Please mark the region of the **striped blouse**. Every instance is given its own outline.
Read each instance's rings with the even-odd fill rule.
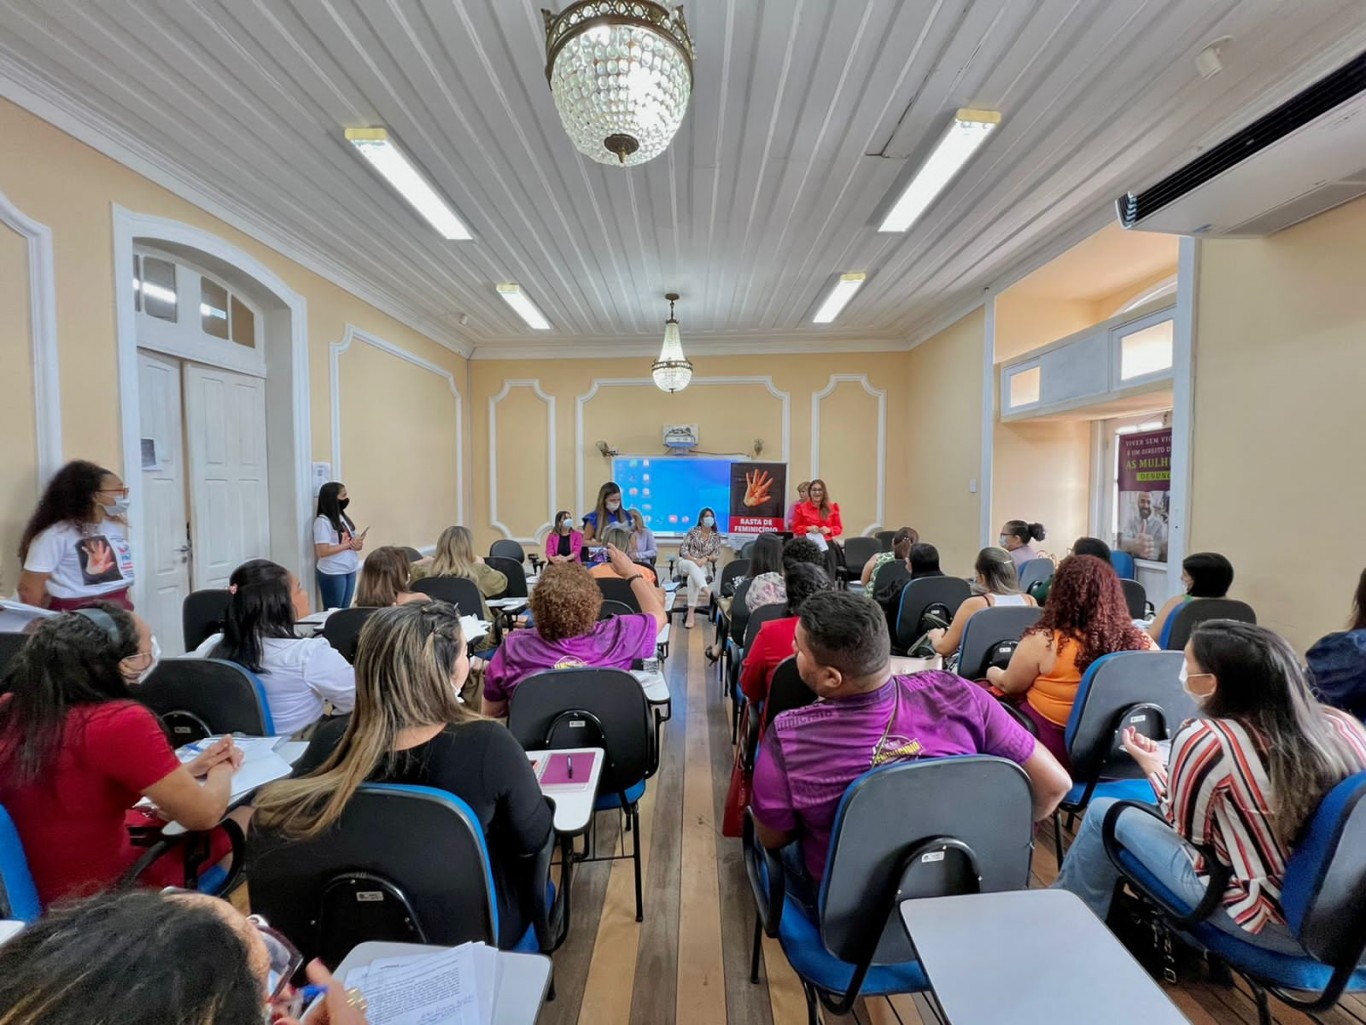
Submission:
[[[1266,742],[1233,719],[1193,719],[1183,725],[1172,741],[1167,784],[1161,807],[1174,829],[1190,843],[1211,847],[1219,861],[1233,869],[1224,898],[1225,911],[1241,926],[1255,935],[1269,923],[1285,923],[1279,898],[1289,851],[1275,835],[1271,818],[1273,795],[1263,752]],[[1328,718],[1359,765],[1366,768],[1366,734],[1346,717],[1328,712]],[[1205,876],[1202,855],[1195,855],[1196,872]]]

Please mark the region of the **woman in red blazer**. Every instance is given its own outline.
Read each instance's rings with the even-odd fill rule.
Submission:
[[[800,537],[812,532],[818,532],[828,541],[838,538],[842,533],[842,523],[838,504],[830,501],[827,487],[823,480],[815,479],[810,484],[807,500],[798,504],[793,511],[793,531],[796,536]]]

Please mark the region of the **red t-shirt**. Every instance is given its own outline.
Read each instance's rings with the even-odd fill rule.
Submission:
[[[68,715],[60,745],[51,764],[35,782],[21,787],[0,780],[0,800],[15,821],[40,898],[45,906],[63,898],[90,894],[115,883],[144,851],[132,846],[125,825],[125,815],[146,789],[172,773],[180,765],[154,714],[144,706],[132,701],[113,701],[101,704],[77,706]],[[0,740],[0,757],[9,747]]]
[[[794,654],[795,631],[800,618],[796,615],[768,621],[762,624],[750,649],[746,651],[740,679],[741,687],[747,698],[753,701],[762,701],[766,700],[773,676],[780,663]]]

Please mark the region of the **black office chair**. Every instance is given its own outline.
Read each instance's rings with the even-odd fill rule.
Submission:
[[[428,577],[412,583],[413,590],[427,595],[437,600],[444,601],[456,606],[461,614],[482,618],[483,603],[482,595],[474,581],[464,577]]]
[[[1020,567],[1018,576],[1020,589],[1027,593],[1031,587],[1038,583],[1050,580],[1055,573],[1055,565],[1050,559],[1042,558],[1036,558],[1026,562]]]
[[[803,985],[810,1023],[818,1021],[818,1003],[835,1015],[849,1014],[858,998],[924,991],[930,986],[900,919],[899,904],[907,899],[1023,889],[1028,886],[1033,829],[1030,781],[1020,766],[1003,758],[975,755],[903,762],[875,768],[854,780],[846,790],[834,818],[825,874],[814,919],[801,903],[787,895],[785,875],[777,853],[765,850],[755,839],[752,814],[747,818],[743,842],[746,866],[757,909],[750,979],[757,984],[762,934],[776,938]]]
[[[732,597],[739,580],[747,576],[752,562],[747,558],[737,558],[726,564],[721,571],[719,581],[713,592],[713,597],[719,596]]]
[[[402,546],[400,549],[407,557],[410,563],[419,561],[424,557],[418,549],[410,546]]]
[[[882,552],[892,552],[894,547],[895,531],[882,530],[875,533],[874,538],[879,542],[879,550]]]
[[[164,659],[137,689],[137,697],[159,717],[173,745],[177,747],[212,735],[236,733],[253,736],[274,736],[274,725],[263,686],[254,675],[236,663],[218,659],[196,658]]]
[[[750,541],[741,546],[740,553],[740,558],[745,559],[751,559],[755,546],[755,541]]]
[[[845,558],[850,571],[851,579],[860,576],[863,568],[867,561],[882,550],[880,543],[875,537],[853,536],[843,539]]]
[[[203,589],[189,593],[182,603],[182,631],[185,650],[192,653],[208,638],[221,631],[230,595],[226,589]]]
[[[307,960],[316,956],[333,969],[358,943],[377,940],[451,946],[476,940],[498,946],[498,911],[486,841],[479,819],[465,802],[446,791],[423,786],[366,783],[350,798],[339,822],[315,838],[299,840],[254,829],[248,849],[252,907],[293,940]],[[528,861],[536,902],[533,924],[509,949],[526,952],[553,950],[557,938],[545,897],[554,842],[553,830],[544,850]]]
[[[507,579],[507,587],[499,597],[508,598],[524,598],[528,596],[528,590],[523,563],[507,557],[499,556],[490,556],[485,559],[485,564],[490,568],[503,573]]]
[[[1224,619],[1256,624],[1255,610],[1241,600],[1205,598],[1190,600],[1178,608],[1170,615],[1162,631],[1161,647],[1166,650],[1183,650],[1196,626],[1206,621]]]
[[[795,656],[783,661],[777,668],[770,683],[769,691],[763,707],[762,722],[765,730],[781,712],[808,706],[817,700],[817,695],[807,686],[798,673]]]
[[[1010,654],[1028,629],[1041,619],[1043,610],[1035,606],[993,606],[981,610],[968,617],[960,640],[957,673],[967,679],[977,680],[985,678],[987,668],[992,664],[1008,663]]]
[[[1120,578],[1130,617],[1136,620],[1143,619],[1147,614],[1147,600],[1146,591],[1142,584],[1134,580]]]
[[[508,707],[507,727],[526,750],[587,747],[601,747],[605,754],[594,811],[618,810],[627,816],[627,828],[635,833],[632,853],[586,860],[606,860],[631,857],[634,863],[637,922],[643,920],[643,907],[638,804],[646,789],[646,781],[657,770],[659,756],[649,705],[641,685],[628,671],[597,668],[570,668],[539,673],[523,680],[512,692]]]
[[[929,613],[946,627],[959,607],[970,596],[970,586],[962,578],[945,577],[926,577],[910,580],[901,592],[893,642],[893,652],[904,655],[927,630],[929,621],[925,614]]]
[[[623,602],[611,599],[604,599],[598,617],[599,621],[622,615],[639,614],[640,609],[631,607]]]
[[[608,577],[598,577],[594,579],[605,601],[611,601],[625,605],[633,612],[638,613],[642,611],[639,600],[632,591],[632,584],[622,578]]]
[[[526,555],[525,551],[520,543],[511,539],[501,539],[493,542],[488,554],[493,557],[500,557],[512,559],[520,564],[526,562]]]
[[[744,633],[732,654],[729,669],[729,689],[732,702],[732,744],[738,743],[740,721],[747,699],[740,685],[740,678],[746,656],[764,623],[788,616],[786,603],[772,603],[753,610],[747,619]]]
[[[355,607],[339,610],[330,614],[324,622],[322,636],[350,663],[354,664],[360,634],[367,620],[380,609],[371,607]]]
[[[747,595],[754,578],[746,577],[736,585],[728,615],[722,614],[717,616],[717,630],[715,642],[721,656],[718,662],[718,673],[721,684],[721,694],[725,694],[735,649],[739,641],[743,639],[750,612],[747,605]]]

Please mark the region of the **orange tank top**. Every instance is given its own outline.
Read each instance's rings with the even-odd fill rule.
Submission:
[[[1032,686],[1026,693],[1026,701],[1045,718],[1056,725],[1065,726],[1070,716],[1082,676],[1076,665],[1076,660],[1081,651],[1077,640],[1055,631],[1050,642],[1056,656],[1054,664],[1048,673],[1039,675]]]

